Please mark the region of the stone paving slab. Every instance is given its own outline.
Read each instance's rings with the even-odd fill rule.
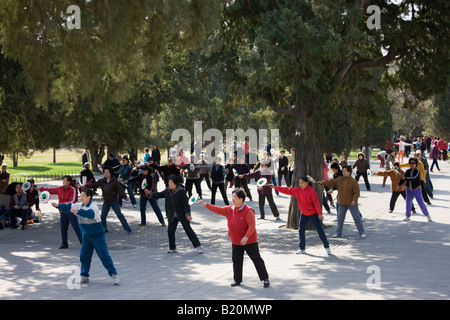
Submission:
[[[440,161],[442,172],[431,174],[435,196],[429,209],[434,222],[428,223],[420,211],[412,217],[410,222],[403,222],[405,203],[400,196],[394,213],[388,213],[388,205],[391,193],[389,187],[381,188],[382,177],[370,176],[372,192],[365,191],[364,183],[360,181],[361,192],[360,209],[365,219],[366,240],[359,237],[350,214],[346,218],[343,238],[337,239],[330,238],[336,228],[336,213],[325,214],[325,224],[331,225],[326,231],[333,253],[327,256],[315,231],[307,231],[307,255],[295,255],[298,248],[298,231],[284,229],[290,198],[284,195],[275,198],[283,221],[277,223],[271,218],[270,209],[266,204],[266,220],[257,220],[258,237],[262,256],[265,261],[271,281],[271,287],[264,289],[249,258],[245,256],[243,285],[235,288],[229,286],[232,280],[231,246],[227,233],[226,220],[197,205],[193,206],[193,228],[202,243],[204,254],[200,255],[193,249],[180,225],[177,231],[177,254],[168,254],[167,227],[161,227],[149,204],[147,210],[147,227],[138,227],[140,217],[139,208],[132,208],[129,202],[124,202],[123,211],[133,231],[130,235],[124,231],[112,210],[108,217],[109,232],[106,237],[110,252],[120,276],[121,284],[115,288],[97,256],[93,255],[90,282],[77,288],[72,281],[79,270],[79,245],[73,232],[69,227],[69,250],[59,250],[60,240],[58,213],[49,205],[43,206],[44,221],[25,230],[0,230],[0,299],[50,300],[115,300],[119,299],[140,300],[256,300],[341,299],[351,300],[382,299],[450,299],[450,277],[448,273],[450,265],[450,193],[448,189],[450,178],[450,165]],[[256,187],[254,183],[249,187],[256,200]],[[248,202],[258,214],[258,203]],[[205,202],[211,198],[208,189],[204,196]],[[223,205],[219,193],[216,205]],[[158,200],[164,214],[164,201]],[[101,198],[97,196],[95,200],[101,206]],[[372,162],[373,172],[377,164]],[[204,181],[202,187],[207,190]]]

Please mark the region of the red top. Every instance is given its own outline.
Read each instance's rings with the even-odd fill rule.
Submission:
[[[256,243],[257,241],[257,234],[255,224],[255,213],[253,209],[248,206],[244,204],[241,208],[235,208],[235,206],[230,206],[220,207],[209,204],[206,204],[206,208],[211,211],[217,214],[227,217],[228,225],[228,233],[230,237],[232,244],[236,245],[240,245],[241,240],[245,235],[248,239],[247,244]]]
[[[278,186],[274,189],[282,193],[294,196],[297,198],[298,204],[300,210],[303,215],[312,215],[316,213],[319,215],[322,215],[322,209],[315,191],[311,186],[307,186],[304,190],[300,187],[291,188],[287,187],[282,187]]]
[[[57,194],[58,196],[58,200],[59,204],[66,203],[76,203],[77,201],[77,190],[72,186],[65,187],[63,186],[59,186],[61,187],[53,188],[48,188],[40,187],[39,190],[40,192],[47,191],[51,194]]]

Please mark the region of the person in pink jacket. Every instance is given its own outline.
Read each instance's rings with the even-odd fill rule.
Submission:
[[[77,203],[78,195],[76,188],[74,185],[73,180],[71,176],[63,176],[63,185],[59,187],[53,188],[48,188],[40,187],[39,190],[40,192],[47,191],[51,194],[57,195],[59,204]],[[79,240],[80,244],[82,243],[82,236],[77,217],[60,211],[60,227],[61,231],[62,243],[59,249],[68,249],[68,230],[69,224],[71,224]]]

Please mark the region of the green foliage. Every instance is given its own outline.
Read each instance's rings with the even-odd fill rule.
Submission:
[[[430,107],[430,113],[429,128],[427,128],[427,131],[434,136],[442,138],[446,141],[450,141],[450,131],[449,127],[450,119],[450,88],[449,86],[444,94],[438,95],[434,98],[433,102]]]

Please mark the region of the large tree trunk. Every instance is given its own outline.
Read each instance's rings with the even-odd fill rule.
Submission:
[[[105,145],[101,144],[100,147],[96,146],[89,147],[89,148],[91,152],[91,162],[92,162],[91,166],[91,170],[94,172],[100,172],[100,171],[97,166],[98,164],[102,164],[102,160],[105,154]]]
[[[321,134],[317,128],[320,126],[311,126],[314,127],[307,132],[305,122],[309,120],[299,115],[296,119],[295,142],[295,160],[293,176],[292,187],[296,187],[299,185],[298,181],[301,176],[309,175],[317,181],[323,180],[323,153],[321,139]],[[300,212],[296,198],[292,196],[291,199],[289,208],[288,219],[286,227],[290,229],[298,229],[299,225]],[[323,194],[323,187],[313,183],[312,186],[316,191],[321,205],[322,204]]]

